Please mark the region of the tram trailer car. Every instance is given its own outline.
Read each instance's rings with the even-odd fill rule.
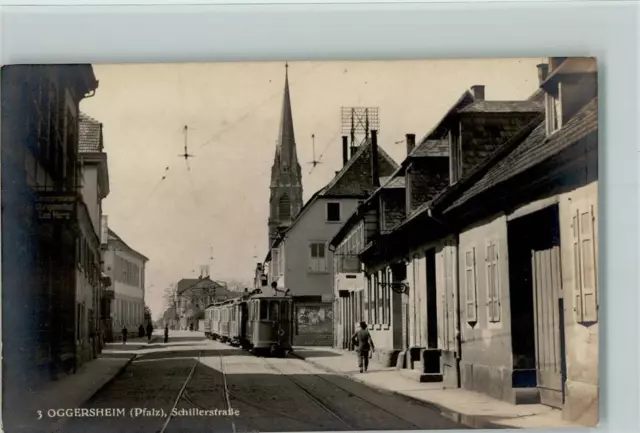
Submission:
[[[214,307],[214,304],[209,304],[205,309],[205,311],[204,326],[203,326],[205,337],[209,339],[213,339],[212,331],[211,330]]]

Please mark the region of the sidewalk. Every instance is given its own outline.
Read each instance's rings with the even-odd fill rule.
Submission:
[[[136,338],[128,340],[126,344],[118,343],[107,343],[102,352],[96,359],[92,360],[81,366],[75,374],[71,374],[57,381],[48,382],[39,389],[31,392],[19,399],[21,405],[14,412],[11,432],[60,432],[64,423],[68,418],[64,418],[54,423],[47,418],[47,409],[69,409],[80,408],[99,391],[119,375],[136,356],[136,351],[148,345],[147,339]],[[42,412],[43,419],[38,420],[38,411]],[[159,336],[153,335],[151,340],[152,344]]]
[[[338,375],[344,376],[382,391],[404,396],[439,409],[446,416],[457,422],[472,428],[488,429],[493,428],[582,428],[579,425],[563,421],[561,411],[540,404],[524,405],[516,405],[493,399],[482,394],[462,389],[443,389],[441,383],[420,383],[415,379],[408,376],[409,371],[383,367],[376,363],[370,363],[368,372],[360,373],[357,367],[357,361],[354,353],[325,347],[297,347],[291,355]]]

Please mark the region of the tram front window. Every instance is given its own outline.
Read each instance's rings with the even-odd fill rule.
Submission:
[[[286,320],[289,316],[289,310],[288,312],[289,306],[289,302],[287,301],[281,301],[281,314],[282,318]]]
[[[267,320],[268,318],[268,301],[260,301],[260,320]]]
[[[275,300],[271,300],[269,306],[270,304],[269,313],[269,319],[272,320],[279,320],[280,318],[280,310],[279,305],[280,301]]]

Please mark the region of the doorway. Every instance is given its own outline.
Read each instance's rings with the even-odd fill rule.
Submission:
[[[508,226],[511,326],[514,371],[513,380],[514,388],[537,387],[542,404],[558,408],[563,408],[565,396],[564,386],[566,374],[564,331],[564,300],[560,260],[560,239],[558,213],[558,206],[554,205],[520,218],[509,221]]]
[[[436,254],[435,249],[426,250],[426,289],[427,311],[427,348],[434,349],[438,349],[438,339],[437,326],[438,322],[437,309],[437,298],[436,275]]]

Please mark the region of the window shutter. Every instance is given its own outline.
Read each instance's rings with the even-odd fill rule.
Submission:
[[[444,270],[444,262],[443,258],[444,250],[442,252],[436,255],[436,290],[441,293],[441,310],[438,314],[441,318],[438,324],[439,329],[438,332],[438,337],[440,341],[440,349],[446,350],[448,341],[446,335],[447,328],[446,309],[446,291],[444,285],[444,280],[443,276]]]
[[[487,316],[489,322],[493,322],[495,317],[494,310],[494,301],[495,297],[494,292],[494,285],[492,269],[492,255],[493,257],[492,250],[493,250],[491,241],[487,241],[485,245],[485,257],[486,279],[487,305]]]
[[[583,320],[582,289],[582,279],[580,245],[580,241],[579,210],[576,210],[573,216],[572,226],[573,248],[574,264],[573,262],[574,274],[574,310],[576,317],[576,321],[580,324]]]
[[[596,322],[598,318],[597,283],[597,278],[594,227],[595,219],[593,211],[593,206],[590,206],[588,212],[580,212],[579,227],[580,251],[581,277],[582,295],[582,317],[584,322]]]
[[[499,265],[499,243],[493,240],[492,245],[492,261],[493,259],[492,267],[493,277],[492,275],[493,283],[493,305],[494,313],[493,318],[494,322],[500,322],[501,318],[501,291]]]
[[[450,351],[455,351],[456,347],[456,326],[457,328],[456,313],[458,309],[455,308],[456,302],[456,297],[454,284],[455,282],[454,278],[455,264],[455,248],[451,245],[449,245],[446,250],[447,258],[448,259],[446,264],[447,268],[447,308],[448,324],[449,328],[448,332],[449,348]]]
[[[475,248],[472,248],[465,252],[465,277],[466,299],[466,306],[467,322],[477,322],[476,284],[476,280],[475,273],[476,275],[475,262]]]

